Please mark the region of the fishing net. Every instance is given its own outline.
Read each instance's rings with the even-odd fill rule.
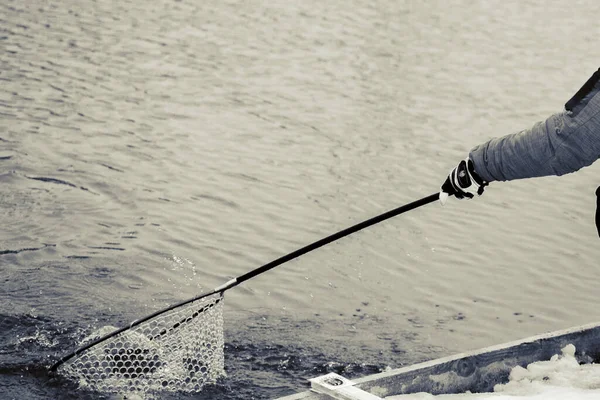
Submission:
[[[143,396],[149,393],[165,391],[176,392],[199,392],[205,384],[215,383],[218,378],[225,375],[224,368],[223,295],[219,293],[174,308],[137,324],[133,322],[131,328],[109,337],[82,351],[59,366],[60,374],[79,383],[82,387],[101,392],[127,394],[136,393]]]

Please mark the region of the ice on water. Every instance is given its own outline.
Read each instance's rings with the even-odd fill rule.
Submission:
[[[549,361],[543,361],[532,363],[525,368],[518,366],[511,371],[508,383],[495,385],[493,393],[473,393],[438,395],[437,396],[426,393],[420,393],[387,397],[386,400],[532,400],[600,400],[600,364],[588,364],[580,365],[575,358],[575,348],[572,344],[562,348],[562,354],[553,356]]]

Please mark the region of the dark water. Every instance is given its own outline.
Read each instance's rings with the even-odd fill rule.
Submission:
[[[400,348],[396,348],[388,355],[364,347],[359,349],[349,345],[341,345],[337,348],[332,348],[330,343],[314,344],[312,335],[318,336],[320,328],[314,321],[270,321],[266,315],[245,321],[244,332],[228,332],[225,349],[227,378],[220,380],[218,384],[205,387],[201,394],[163,393],[159,398],[232,399],[273,398],[307,388],[306,379],[331,372],[335,372],[352,378],[382,371],[388,364],[401,365],[408,360],[419,361]],[[3,399],[78,399],[111,398],[115,397],[86,391],[78,388],[74,383],[48,374],[47,367],[56,360],[56,356],[72,350],[73,342],[81,337],[83,330],[80,325],[81,321],[70,321],[34,316],[16,316],[2,315],[2,346],[1,387]],[[265,338],[284,336],[286,340],[269,340]],[[304,335],[309,336],[308,340],[301,339]],[[392,338],[381,338],[388,341]]]
[[[455,4],[378,1],[276,3],[229,1],[225,2],[65,0],[55,2],[2,0],[0,8],[0,397],[20,399],[99,398],[66,382],[49,379],[45,369],[97,328],[120,325],[212,288],[280,256],[348,226],[436,191],[445,174],[474,145],[492,136],[516,131],[558,110],[596,68],[598,4],[589,2],[550,5],[542,1],[466,1]],[[469,205],[428,206],[300,258],[227,292],[225,306],[226,380],[190,398],[271,399],[307,388],[306,379],[334,370],[349,378],[599,319],[595,302],[598,250],[593,222],[598,165],[572,176],[491,186],[484,197]]]
[[[216,385],[206,387],[200,394],[171,394],[165,393],[159,398],[233,399],[269,398],[287,394],[306,386],[305,379],[333,371],[349,376],[359,376],[380,371],[380,366],[349,361],[352,355],[334,357],[335,362],[318,348],[312,348],[301,342],[296,344],[267,344],[256,338],[270,336],[274,327],[266,325],[250,324],[248,328],[252,333],[252,340],[242,338],[228,341],[225,348],[227,377]],[[2,341],[2,398],[11,399],[40,398],[73,399],[114,398],[80,390],[74,384],[55,377],[49,377],[46,368],[50,359],[54,358],[57,351],[67,351],[72,344],[73,333],[77,328],[53,328],[61,323],[49,319],[37,318],[18,318],[3,316],[2,327],[8,337],[19,338],[17,344]],[[309,330],[314,327],[307,323],[298,323],[295,328]]]

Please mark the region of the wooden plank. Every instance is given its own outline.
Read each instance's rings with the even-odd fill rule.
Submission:
[[[552,355],[561,353],[561,349],[569,343],[576,346],[576,356],[581,363],[600,362],[600,324],[595,323],[527,338],[520,340],[422,363],[360,378],[354,380],[356,387],[380,397],[421,392],[436,394],[461,393],[466,391],[479,392],[491,392],[495,384],[507,382],[510,371],[517,365],[524,367],[532,362],[549,360]],[[281,400],[323,400],[328,398],[310,391],[297,394],[279,399]]]

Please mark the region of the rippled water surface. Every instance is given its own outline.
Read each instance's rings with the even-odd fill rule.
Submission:
[[[446,173],[475,145],[495,136],[518,131],[558,110],[598,67],[599,2],[492,1],[305,1],[301,2],[124,0],[0,1],[0,6],[0,313],[0,392],[5,399],[94,398],[98,396],[48,379],[45,368],[91,332],[107,325],[119,325],[212,288],[282,255],[360,221],[436,192]],[[574,175],[492,184],[480,200],[422,207],[283,265],[227,292],[225,306],[226,380],[190,398],[267,399],[306,389],[306,379],[331,371],[352,377],[600,319],[596,297],[600,250],[593,220],[600,165],[594,165]]]

